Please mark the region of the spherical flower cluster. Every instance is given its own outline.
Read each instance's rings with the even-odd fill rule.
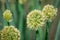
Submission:
[[[6,26],[5,26],[1,33],[1,40],[20,40],[20,34],[19,30],[16,30],[18,29],[13,26],[8,26],[10,27]]]
[[[46,19],[42,12],[40,10],[36,10],[36,9],[32,11],[27,15],[27,27],[33,30],[37,30],[37,29],[45,24],[45,19]]]
[[[54,18],[57,14],[57,7],[56,9],[53,5],[49,5],[49,4],[45,6],[44,7],[42,11],[44,14],[45,15],[46,15],[47,20],[52,21],[53,18],[54,20]]]
[[[20,5],[21,4],[24,4],[28,1],[26,0],[19,0]]]
[[[12,12],[11,14],[10,10],[6,10],[3,14],[3,18],[9,22],[12,20]]]

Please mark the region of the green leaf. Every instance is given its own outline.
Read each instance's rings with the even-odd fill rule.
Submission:
[[[60,40],[60,21],[59,21],[57,30],[55,38],[55,40]]]

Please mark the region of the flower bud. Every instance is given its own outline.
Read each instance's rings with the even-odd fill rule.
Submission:
[[[10,10],[6,10],[3,14],[3,17],[6,21],[10,22],[12,19],[12,14]]]
[[[19,0],[20,5],[21,4],[24,4],[28,1],[26,0]]]

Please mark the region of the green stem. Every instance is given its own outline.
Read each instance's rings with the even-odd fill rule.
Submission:
[[[31,40],[36,40],[36,31],[34,30],[32,30]]]
[[[19,26],[19,23],[20,19],[19,21],[20,16],[19,5],[18,0],[16,0],[16,7],[17,15],[17,19],[16,26]]]
[[[11,40],[13,40],[12,36],[11,35]]]
[[[9,27],[10,25],[9,21],[8,23],[7,21],[8,25]]]
[[[8,0],[6,0],[6,9],[10,9],[10,8]]]
[[[49,27],[48,29],[49,25],[48,26],[49,23],[47,21],[46,28],[45,40],[48,40],[48,31]]]
[[[54,22],[51,22],[47,21],[46,24],[46,31],[45,40],[49,40],[49,33],[51,29],[52,23]]]
[[[2,2],[0,0],[0,31],[3,27],[3,23],[2,12],[2,8],[1,10],[2,6]]]
[[[42,28],[39,28],[38,31],[38,37],[39,39],[37,40],[45,40],[43,36],[44,36],[44,32]]]
[[[36,7],[34,8],[38,9],[39,4],[39,0],[34,1],[36,2],[36,6],[35,4]]]
[[[20,39],[25,40],[25,24],[24,26],[25,18],[25,14],[26,14],[25,10],[24,5],[18,4],[19,16],[19,23],[18,27],[19,25],[19,29],[21,32],[22,38]]]
[[[60,21],[59,19],[58,27],[56,33],[55,40],[60,40]]]
[[[48,36],[47,27],[46,30],[45,40],[47,40]]]

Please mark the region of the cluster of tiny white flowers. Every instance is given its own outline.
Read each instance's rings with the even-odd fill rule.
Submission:
[[[54,18],[57,14],[57,8],[56,8],[52,5],[48,5],[50,4],[44,6],[42,11],[46,17],[48,19],[46,20],[52,21],[53,18],[54,20]]]
[[[3,30],[1,32],[1,40],[20,40],[20,31],[16,28],[13,26],[5,26]]]
[[[42,12],[40,10],[36,10],[36,9],[32,11],[27,15],[27,27],[33,30],[37,30],[37,29],[45,24],[45,19],[46,19]]]

